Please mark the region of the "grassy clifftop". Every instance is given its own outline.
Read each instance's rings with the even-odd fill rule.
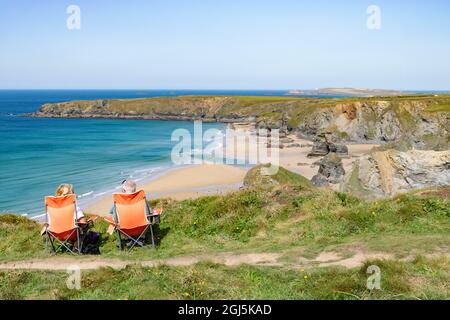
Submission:
[[[100,258],[135,260],[188,256],[197,257],[201,255],[211,258],[225,253],[242,254],[276,254],[278,266],[246,266],[228,267],[221,264],[205,262],[189,266],[163,266],[155,268],[129,267],[124,270],[102,269],[83,273],[81,291],[68,290],[65,286],[66,272],[14,271],[0,271],[0,295],[1,299],[36,298],[75,299],[79,298],[172,299],[230,299],[235,298],[288,299],[431,298],[447,298],[449,293],[445,284],[450,280],[450,264],[445,255],[450,244],[450,202],[448,189],[432,190],[410,193],[391,199],[368,202],[340,193],[313,187],[300,176],[282,170],[267,184],[261,186],[260,167],[249,172],[246,189],[228,195],[208,197],[184,201],[156,200],[166,209],[158,233],[158,249],[138,248],[129,254],[118,254],[115,236],[105,237],[106,224],[99,220],[94,226],[103,236]],[[38,225],[22,217],[3,215],[0,219],[0,256],[3,261],[36,258],[51,258],[44,253]],[[330,266],[317,268],[324,259],[319,257],[324,251],[348,260],[363,253],[377,252],[387,254],[389,259],[370,259],[362,266],[348,269]],[[367,265],[376,264],[383,270],[382,290],[370,292],[365,286]]]
[[[199,120],[217,122],[244,122],[253,123],[256,127],[263,128],[279,129],[283,132],[296,131],[303,135],[312,137],[323,134],[333,135],[335,139],[350,142],[389,142],[405,140],[416,148],[445,149],[449,146],[450,110],[450,95],[414,95],[410,96],[361,98],[338,98],[334,99],[324,98],[248,96],[196,96],[78,101],[49,104],[43,105],[33,116],[44,117],[151,119],[176,120]]]
[[[308,247],[308,252],[319,252],[325,248],[356,241],[360,241],[370,248],[391,249],[402,255],[415,245],[418,251],[423,246],[450,245],[450,193],[448,188],[408,193],[391,199],[384,199],[372,202],[361,200],[346,194],[313,187],[305,178],[282,169],[273,179],[274,183],[261,183],[263,178],[259,177],[258,167],[249,172],[246,178],[247,186],[244,190],[221,196],[212,196],[182,201],[160,200],[152,201],[152,205],[164,206],[165,212],[157,235],[159,243],[158,251],[145,251],[137,249],[125,258],[157,258],[202,252],[245,251],[253,250],[262,251],[283,250],[301,246]],[[39,234],[40,228],[38,224],[23,217],[11,215],[0,215],[0,260],[10,260],[41,257],[45,256],[42,239]],[[118,257],[115,235],[108,237],[104,236],[101,248],[102,256]],[[95,225],[95,229],[105,235],[107,225],[99,219]],[[394,238],[396,243],[395,247],[391,248]],[[410,241],[415,237],[419,241]],[[372,239],[368,244],[366,239]]]
[[[43,105],[35,115],[40,116],[100,116],[121,117],[130,116],[141,117],[188,116],[196,118],[204,118],[212,120],[243,118],[252,117],[273,118],[275,114],[286,114],[293,125],[302,121],[303,117],[312,111],[319,110],[323,108],[333,108],[341,104],[353,104],[358,102],[362,104],[373,105],[381,101],[394,104],[417,103],[430,112],[449,112],[450,95],[435,96],[431,95],[419,95],[415,96],[384,97],[368,98],[338,98],[334,99],[295,97],[290,96],[282,97],[254,96],[191,96],[150,98],[94,100],[76,101],[48,104]]]

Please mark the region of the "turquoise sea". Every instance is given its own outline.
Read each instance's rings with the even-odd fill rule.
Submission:
[[[63,90],[0,90],[0,213],[8,212],[32,215],[42,214],[44,210],[43,201],[45,195],[53,194],[57,186],[62,183],[73,183],[80,203],[87,202],[113,191],[124,178],[131,178],[140,181],[154,177],[173,167],[170,158],[170,153],[176,142],[171,142],[171,132],[179,127],[193,131],[193,122],[92,119],[55,119],[22,117],[20,114],[33,112],[45,103],[87,99],[149,97],[154,96],[200,95],[222,94],[227,95],[284,95],[286,91],[158,91],[132,90],[121,91],[83,90],[69,91]],[[202,129],[214,128],[225,129],[225,124],[205,124]]]

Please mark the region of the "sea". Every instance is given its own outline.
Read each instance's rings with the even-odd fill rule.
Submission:
[[[44,214],[44,196],[53,194],[59,184],[70,183],[74,185],[80,207],[118,190],[123,179],[133,179],[139,184],[155,179],[175,167],[171,159],[171,151],[178,142],[170,140],[172,132],[177,129],[185,129],[193,133],[194,123],[185,121],[131,120],[109,119],[64,119],[27,117],[23,115],[37,110],[42,104],[78,100],[126,98],[161,97],[195,95],[283,96],[288,95],[288,90],[0,90],[0,214],[11,213],[32,217]],[[203,123],[203,131],[214,128],[224,132],[227,125],[220,123]],[[436,90],[422,93],[442,93]],[[339,96],[318,96],[311,96],[334,98]]]
[[[243,91],[209,90],[205,91],[189,90],[0,90],[0,214],[11,213],[33,217],[44,213],[44,196],[53,194],[60,183],[69,183],[73,184],[81,206],[118,190],[123,179],[134,179],[138,184],[157,177],[174,168],[171,158],[171,151],[177,142],[171,140],[171,134],[176,129],[186,129],[193,133],[193,122],[182,121],[132,120],[104,119],[61,119],[24,117],[23,114],[31,113],[37,110],[42,104],[76,100],[153,97],[195,95],[251,95],[284,96],[288,91]],[[225,131],[227,125],[219,123],[203,123],[203,130],[214,128]]]

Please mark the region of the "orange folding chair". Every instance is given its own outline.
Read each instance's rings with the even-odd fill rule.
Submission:
[[[144,242],[140,240],[146,233],[150,229],[151,234],[152,246],[155,247],[155,242],[151,218],[151,213],[146,198],[144,189],[132,194],[113,194],[114,206],[114,212],[117,219],[115,220],[111,218],[106,220],[115,226],[114,227],[117,234],[119,245],[119,250],[122,250],[122,236],[124,236],[126,240],[132,240],[132,245],[128,249],[129,252],[135,245],[144,246]]]
[[[77,223],[76,210],[76,195],[72,194],[67,196],[57,197],[49,196],[45,197],[46,215],[46,223],[42,235],[46,235],[46,249],[48,252],[48,242],[50,242],[54,252],[62,251],[64,248],[73,254],[78,253],[79,255],[81,251],[80,242],[80,228]],[[76,247],[71,248],[70,242],[76,243]]]

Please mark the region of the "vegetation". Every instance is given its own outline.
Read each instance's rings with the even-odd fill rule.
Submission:
[[[175,117],[182,115],[189,118],[200,118],[211,121],[231,118],[240,120],[250,117],[258,117],[258,120],[265,121],[269,123],[281,120],[286,114],[289,128],[296,128],[309,116],[318,110],[325,110],[339,105],[352,103],[371,104],[382,101],[391,103],[394,107],[394,112],[404,112],[402,105],[415,102],[420,103],[429,113],[440,112],[449,112],[450,95],[410,95],[406,96],[373,97],[369,98],[313,98],[288,96],[284,97],[264,96],[191,96],[129,99],[118,99],[68,102],[44,105],[40,111],[44,113],[52,113],[65,115],[94,114],[108,117],[120,115],[139,116]],[[411,119],[405,118],[406,124]],[[408,117],[407,113],[399,115]],[[376,117],[370,120],[377,121]]]
[[[241,266],[233,268],[206,262],[186,267],[162,267],[152,268],[131,267],[120,271],[106,268],[96,271],[83,272],[82,291],[76,291],[65,289],[66,273],[54,272],[0,271],[0,298],[48,298],[71,299],[112,298],[134,299],[145,298],[190,298],[194,299],[229,298],[310,299],[409,298],[448,298],[449,264],[448,258],[419,258],[437,252],[447,252],[450,242],[450,194],[446,188],[413,192],[390,199],[368,202],[346,194],[313,187],[306,179],[282,168],[271,179],[261,176],[261,166],[250,171],[245,180],[247,187],[243,190],[222,196],[213,196],[179,202],[166,199],[154,201],[150,205],[164,206],[165,212],[157,232],[158,243],[156,251],[150,247],[134,249],[131,253],[118,253],[115,236],[105,237],[106,225],[100,218],[93,228],[102,233],[101,257],[134,260],[201,255],[206,257],[225,252],[244,253],[278,253],[282,267],[269,267]],[[44,251],[39,224],[17,216],[3,214],[0,218],[0,260],[7,261],[34,258],[50,258]],[[351,257],[358,250],[389,253],[393,260],[368,261],[361,269],[347,269],[336,267],[316,268],[314,264],[304,266],[305,272],[298,266],[299,257],[314,259],[323,251],[333,252],[342,257]],[[370,292],[365,288],[366,266],[374,263],[383,269],[382,291]],[[62,254],[52,259],[64,258],[69,254]]]
[[[173,201],[169,199],[153,201],[151,205],[163,206],[165,210],[163,218],[157,231],[158,245],[157,250],[146,248],[139,248],[128,254],[120,254],[117,249],[115,235],[107,237],[105,232],[108,225],[99,218],[93,227],[104,237],[100,248],[102,256],[132,259],[168,257],[201,253],[230,251],[243,252],[276,252],[285,251],[291,248],[308,248],[309,254],[331,248],[338,249],[350,243],[360,243],[367,247],[387,248],[400,254],[406,250],[417,249],[419,253],[425,253],[434,248],[429,246],[450,244],[450,199],[438,193],[409,193],[390,199],[367,202],[346,194],[313,187],[305,178],[280,168],[279,172],[268,181],[259,174],[261,166],[249,171],[246,181],[247,187],[243,190],[226,195],[203,197],[195,200]],[[41,238],[39,225],[24,218],[11,215],[1,215],[0,220],[0,260],[13,260],[46,256]],[[396,248],[389,248],[390,242],[396,237],[400,239]],[[435,239],[430,242],[425,239]]]
[[[205,299],[446,299],[449,295],[450,268],[447,260],[442,258],[428,259],[419,257],[410,262],[376,260],[368,261],[361,268],[349,270],[338,268],[324,268],[312,270],[301,268],[290,270],[278,268],[243,266],[234,268],[208,263],[202,263],[186,267],[174,267],[162,266],[153,268],[131,267],[121,270],[105,268],[95,271],[83,271],[81,275],[81,290],[69,290],[66,285],[67,274],[63,272],[15,271],[0,272],[0,299],[194,299],[198,300]],[[382,270],[381,279],[381,290],[368,290],[366,284],[368,275],[366,271],[369,265],[377,265]]]
[[[444,103],[433,105],[427,108],[426,111],[433,113],[436,112],[450,112],[450,102],[448,103]]]

